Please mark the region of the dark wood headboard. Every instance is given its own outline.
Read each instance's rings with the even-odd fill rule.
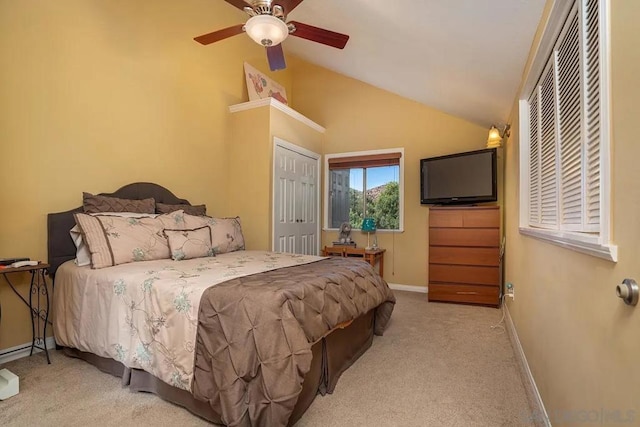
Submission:
[[[75,225],[74,213],[83,212],[82,206],[65,212],[53,213],[47,214],[48,254],[48,262],[50,265],[49,273],[52,278],[57,270],[57,268],[63,263],[76,257],[76,248],[70,235],[69,232]],[[172,204],[190,204],[187,200],[179,198],[162,186],[152,183],[141,182],[127,185],[112,193],[102,193],[99,195],[138,200],[149,198],[154,198],[157,203]]]

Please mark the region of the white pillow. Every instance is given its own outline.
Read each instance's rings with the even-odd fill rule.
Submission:
[[[79,266],[86,266],[91,264],[91,255],[88,246],[84,240],[80,227],[76,224],[70,231],[70,235],[77,249],[76,252],[75,264]],[[154,218],[158,216],[158,214],[150,214],[126,212],[105,212],[103,213],[93,213],[89,215],[115,216],[127,218],[140,218],[145,217],[150,218]]]
[[[76,257],[74,261],[78,266],[83,266],[90,265],[91,261],[91,255],[88,247],[84,241],[82,234],[78,225],[76,224],[70,231],[71,237],[77,249],[76,252]]]

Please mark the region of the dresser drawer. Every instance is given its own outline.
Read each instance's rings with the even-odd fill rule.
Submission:
[[[431,246],[429,249],[429,263],[434,264],[468,265],[477,266],[499,266],[499,248],[468,247]]]
[[[481,247],[499,247],[500,234],[499,229],[485,228],[474,229],[456,228],[431,228],[429,231],[429,246],[458,246]]]
[[[459,228],[499,228],[500,222],[499,207],[492,208],[460,208],[444,209],[432,208],[429,212],[429,227]]]
[[[469,227],[471,228],[476,227],[499,228],[500,224],[500,220],[499,209],[497,208],[485,209],[475,209],[463,211],[463,227]]]
[[[458,265],[429,264],[429,282],[443,282],[469,284],[490,285],[499,286],[499,267],[470,266]]]
[[[499,287],[495,286],[485,286],[458,284],[447,284],[429,283],[428,296],[429,301],[470,303],[497,306],[499,305]]]
[[[458,228],[463,227],[463,211],[459,210],[433,209],[433,208],[429,210],[429,227],[454,227]]]

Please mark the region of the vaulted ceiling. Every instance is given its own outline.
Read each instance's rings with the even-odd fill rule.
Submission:
[[[350,35],[350,40],[343,51],[291,36],[283,42],[285,54],[292,53],[308,61],[451,114],[485,126],[505,123],[512,107],[535,32],[543,11],[545,0],[305,0],[288,16],[288,20],[294,20]]]

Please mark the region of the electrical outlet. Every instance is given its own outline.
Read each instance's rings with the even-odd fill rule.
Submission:
[[[506,285],[506,288],[505,295],[511,297],[512,300],[515,300],[515,289],[512,283],[508,282]]]

